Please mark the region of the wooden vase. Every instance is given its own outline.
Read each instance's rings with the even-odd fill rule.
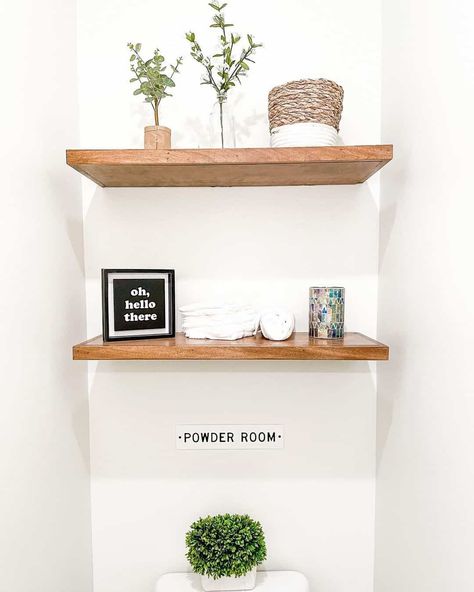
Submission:
[[[171,132],[170,128],[162,126],[147,126],[144,130],[144,148],[152,150],[159,149],[171,149]]]

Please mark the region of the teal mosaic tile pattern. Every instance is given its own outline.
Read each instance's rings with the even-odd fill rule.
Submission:
[[[344,315],[345,289],[340,287],[311,287],[309,290],[309,333],[310,337],[329,339],[335,339],[344,337]]]

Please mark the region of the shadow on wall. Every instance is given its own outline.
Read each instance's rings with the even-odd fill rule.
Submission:
[[[367,183],[354,186],[222,188],[96,188],[87,211],[85,222],[85,239],[87,254],[87,276],[89,280],[99,277],[100,268],[119,264],[128,267],[167,265],[179,271],[179,277],[225,278],[238,276],[251,279],[264,276],[285,277],[315,277],[377,274],[377,243],[378,207]]]
[[[378,207],[368,184],[354,186],[231,188],[116,188],[100,189],[88,186],[93,191],[85,222],[86,274],[88,285],[89,335],[100,333],[100,268],[171,268],[177,271],[177,307],[194,301],[219,300],[249,302],[256,306],[285,305],[296,313],[297,330],[305,330],[307,325],[308,287],[315,283],[345,285],[350,297],[347,304],[347,329],[375,334],[375,310],[378,236]]]
[[[379,294],[384,294],[384,298],[379,298],[378,308],[379,314],[378,338],[390,344],[390,364],[385,365],[378,374],[377,405],[376,454],[376,465],[377,471],[383,456],[385,447],[389,437],[392,423],[394,405],[398,394],[402,392],[401,385],[406,380],[405,361],[407,355],[405,339],[403,332],[403,323],[400,323],[400,329],[386,333],[387,324],[386,319],[393,318],[393,310],[399,311],[400,306],[397,302],[407,287],[401,286],[398,295],[388,294],[384,289],[385,269],[387,253],[389,249],[400,206],[407,181],[407,164],[411,161],[402,154],[385,170],[381,174],[381,180],[383,191],[380,210],[379,272]],[[398,326],[392,325],[392,329]]]
[[[394,161],[385,169],[381,173],[381,183],[383,187],[383,199],[380,206],[380,230],[379,253],[379,272],[382,272],[387,249],[389,245],[395,223],[397,219],[397,213],[400,200],[404,194],[405,187],[407,183],[407,169],[406,165],[409,159],[404,158],[400,155],[397,155]]]
[[[238,362],[164,361],[160,362],[99,362],[94,376],[90,393],[92,460],[92,478],[140,479],[144,478],[159,479],[260,479],[313,478],[360,479],[372,478],[373,472],[375,388],[368,362]],[[282,450],[226,451],[180,451],[175,448],[175,425],[182,424],[284,424],[286,447]]]

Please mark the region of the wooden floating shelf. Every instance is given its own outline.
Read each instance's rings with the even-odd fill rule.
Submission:
[[[180,332],[175,338],[151,339],[104,342],[101,336],[84,342],[73,347],[73,359],[78,360],[381,360],[389,360],[389,347],[358,333],[346,333],[344,339],[334,340],[313,339],[303,332],[294,334],[290,339],[280,342],[266,340],[259,335],[234,341],[188,339]]]
[[[364,182],[392,159],[393,145],[368,145],[364,146],[345,146],[290,148],[197,149],[147,150],[67,150],[66,155],[67,164],[102,187],[202,187],[326,185],[355,184]]]

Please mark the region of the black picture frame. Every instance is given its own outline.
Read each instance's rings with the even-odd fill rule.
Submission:
[[[102,289],[102,313],[103,341],[118,341],[135,339],[168,338],[175,336],[175,271],[168,269],[101,269]],[[128,309],[128,305],[135,305],[128,300],[123,302],[122,308],[123,292],[129,290],[130,285],[146,282],[150,286],[152,281],[159,291],[159,302],[145,300],[140,291],[137,295],[130,294],[129,298],[141,298],[140,303],[155,304],[152,310],[144,313],[139,309],[130,307],[131,311],[125,315],[119,314]],[[126,321],[121,318],[132,315],[137,317],[138,330],[132,326],[126,329],[120,328]],[[141,316],[148,317],[158,317],[154,320],[141,320]],[[162,288],[155,280],[163,280]],[[139,286],[133,291],[144,289]],[[145,291],[149,297],[150,293]],[[152,329],[151,325],[155,325]]]

